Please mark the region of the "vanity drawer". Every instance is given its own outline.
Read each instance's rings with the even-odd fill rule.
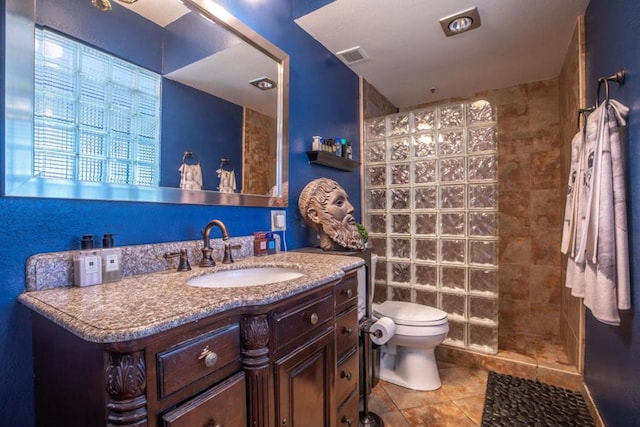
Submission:
[[[282,312],[276,311],[273,313],[274,329],[274,344],[277,351],[281,351],[284,347],[300,338],[304,337],[305,342],[308,341],[329,329],[333,326],[334,312],[334,300],[332,294],[324,294],[312,300],[284,307]]]
[[[336,375],[336,401],[339,404],[345,400],[354,390],[358,390],[359,366],[359,360],[357,351],[354,351],[349,357],[338,365]]]
[[[220,369],[235,361],[239,363],[241,355],[239,325],[233,324],[215,330],[179,344],[157,354],[156,358],[157,364],[159,397],[165,397],[206,376],[211,376],[211,382],[217,381],[224,373]]]
[[[336,320],[336,351],[338,356],[338,360],[342,358],[344,354],[356,348],[358,344],[358,335],[359,331],[357,315],[358,316],[356,307],[353,308],[341,314]]]
[[[227,380],[212,388],[205,391],[193,399],[162,416],[162,426],[167,427],[219,426],[232,427],[247,427],[246,385],[244,372],[240,372]]]
[[[353,302],[357,299],[358,287],[357,275],[355,274],[350,274],[344,277],[342,281],[336,285],[334,290],[335,294],[336,304],[338,311],[345,306]]]
[[[342,427],[356,427],[360,425],[359,420],[359,394],[354,390],[345,402],[338,402],[339,406],[337,416],[337,426]]]

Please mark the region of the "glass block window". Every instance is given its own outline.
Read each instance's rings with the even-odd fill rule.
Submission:
[[[157,186],[159,182],[160,131],[161,76],[145,69],[46,29],[36,28],[34,134],[33,176],[42,178],[150,186]]]
[[[498,352],[498,269],[497,140],[495,112],[489,101],[476,100],[435,106],[368,120],[364,122],[365,148],[364,153],[365,221],[383,272],[377,275],[378,285],[385,285],[387,299],[404,300],[436,306],[448,313],[451,328],[446,343],[488,353]]]

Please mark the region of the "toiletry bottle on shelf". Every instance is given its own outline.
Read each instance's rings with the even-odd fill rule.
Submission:
[[[348,159],[352,159],[352,146],[351,141],[347,140],[345,150],[346,148],[346,158]]]
[[[121,262],[122,252],[120,248],[115,248],[114,243],[113,234],[105,234],[103,237],[103,248],[100,252],[102,260],[102,279],[103,283],[115,282],[121,280],[123,275]]]
[[[77,286],[86,286],[100,284],[102,283],[102,261],[100,256],[94,248],[93,235],[83,235],[81,242],[81,251],[74,255],[74,284]]]
[[[321,136],[313,136],[312,149],[312,151],[320,151],[321,149]]]
[[[338,157],[342,157],[342,152],[343,146],[340,138],[335,138],[335,148],[336,146],[335,155]]]

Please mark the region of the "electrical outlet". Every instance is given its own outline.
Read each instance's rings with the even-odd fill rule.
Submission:
[[[271,231],[286,231],[286,210],[271,210]]]

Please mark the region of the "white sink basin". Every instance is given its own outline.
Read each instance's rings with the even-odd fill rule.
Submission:
[[[255,267],[251,268],[220,271],[205,275],[193,278],[187,281],[187,285],[196,287],[211,288],[227,288],[244,287],[277,283],[305,276],[300,271],[292,268],[282,267]]]

